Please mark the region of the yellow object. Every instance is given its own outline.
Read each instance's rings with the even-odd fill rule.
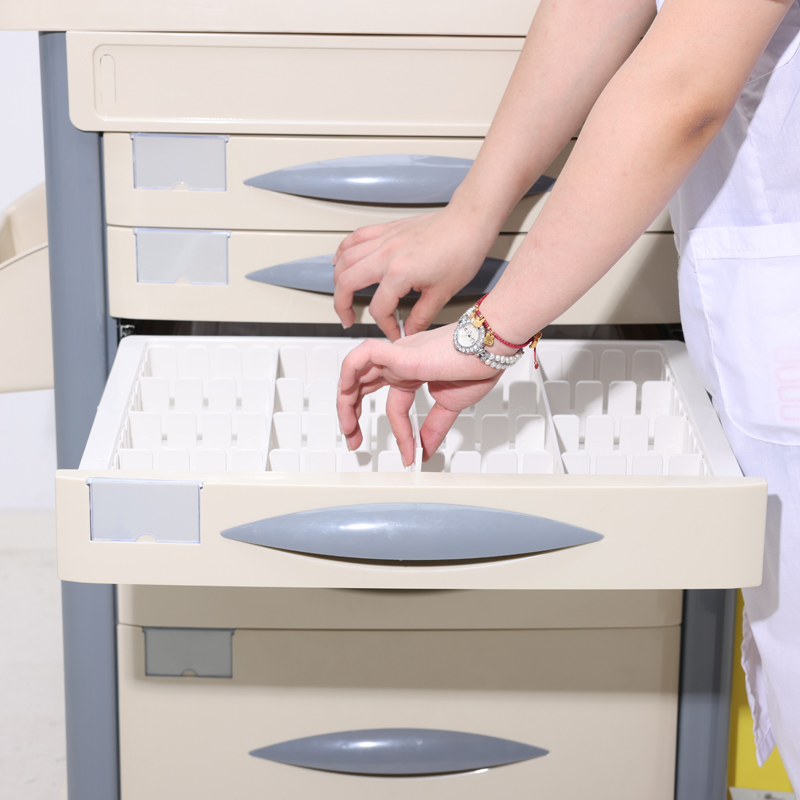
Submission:
[[[771,755],[763,767],[759,768],[756,760],[753,730],[753,721],[746,694],[745,677],[740,661],[739,655],[742,642],[742,621],[743,601],[740,591],[737,603],[737,624],[735,646],[736,655],[733,678],[728,770],[728,784],[733,787],[774,791],[791,792],[792,788],[777,748]]]

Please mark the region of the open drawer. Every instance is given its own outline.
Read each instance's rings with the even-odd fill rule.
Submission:
[[[116,318],[264,322],[338,323],[332,302],[333,284],[332,257],[342,239],[343,233],[319,233],[107,227],[110,314]],[[677,286],[677,258],[672,233],[645,233],[601,280],[555,322],[562,324],[624,324],[676,322],[679,318]],[[456,322],[467,306],[488,291],[503,265],[524,241],[524,235],[500,234],[478,276],[444,307],[436,323]],[[370,289],[358,293],[353,303],[357,322],[372,323],[368,310]]]
[[[548,342],[541,348],[542,370],[532,370],[532,359],[523,359],[482,402],[462,415],[441,449],[421,471],[403,471],[384,413],[385,393],[372,396],[361,417],[366,439],[360,451],[348,454],[342,446],[333,409],[340,358],[357,343],[347,339],[130,337],[122,341],[79,470],[60,472],[56,481],[60,577],[65,580],[109,583],[279,587],[577,589],[662,589],[748,586],[760,583],[766,499],[765,481],[743,478],[682,344]],[[420,390],[415,408],[422,417],[430,398]]]
[[[108,133],[104,137],[106,219],[111,225],[183,228],[217,228],[284,231],[350,231],[365,225],[378,224],[424,212],[447,203],[477,155],[483,139],[470,138],[289,137],[135,133]],[[542,208],[548,191],[573,148],[571,141],[506,221],[502,230],[514,233],[527,231]],[[648,230],[672,231],[666,209]]]

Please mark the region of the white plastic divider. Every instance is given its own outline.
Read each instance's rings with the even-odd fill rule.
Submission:
[[[618,343],[546,341],[541,348],[545,392],[551,409],[565,468],[570,473],[585,474],[588,465],[589,474],[672,474],[677,475],[710,474],[701,443],[682,400],[663,344]],[[581,454],[589,455],[589,460],[572,457]]]
[[[175,338],[168,343],[163,341],[144,348],[130,396],[128,412],[123,422],[117,447],[119,466],[138,465],[143,469],[210,471],[265,469],[266,435],[274,390],[275,359],[272,345],[253,344],[253,340],[208,342]]]
[[[356,453],[347,453],[335,416],[336,379],[343,356],[360,342],[345,339],[189,340],[178,338],[165,342],[162,338],[144,347],[113,457],[113,465],[127,469],[256,470],[326,472],[335,471],[396,471],[402,466],[386,411],[387,387],[364,400],[361,418],[362,443]],[[531,358],[504,372],[490,393],[458,418],[436,454],[422,466],[418,428],[435,403],[426,385],[417,392],[411,418],[417,444],[413,469],[429,472],[545,473],[709,475],[702,433],[695,426],[661,344],[546,341],[541,353],[542,370],[534,370]]]
[[[600,354],[599,379],[607,389],[612,382],[624,381],[626,377],[626,359],[624,351],[617,349],[607,349]]]

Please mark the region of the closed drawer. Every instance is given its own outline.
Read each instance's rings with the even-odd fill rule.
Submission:
[[[371,135],[394,136],[482,136],[486,133],[519,56],[524,38],[456,37],[367,37],[222,34],[92,33],[67,33],[70,115],[77,128],[93,131]]]
[[[148,229],[107,226],[110,313],[116,318],[266,322],[338,322],[329,292],[333,290],[331,257],[343,238],[342,234],[243,231],[235,230]],[[643,235],[606,276],[555,322],[563,324],[660,323],[678,322],[677,257],[671,233],[648,233]],[[499,261],[508,260],[524,240],[522,235],[501,234],[488,254]],[[485,288],[452,300],[437,317],[436,323],[454,322],[474,298],[484,293]],[[373,322],[368,312],[369,299],[355,298],[356,322]],[[306,285],[314,290],[291,288]]]
[[[273,798],[438,798],[541,797],[668,800],[673,794],[680,627],[642,629],[456,632],[450,631],[278,631],[236,630],[227,640],[231,677],[158,677],[146,674],[192,670],[192,657],[169,659],[169,632],[159,631],[153,641],[167,652],[146,652],[143,629],[120,625],[118,651],[122,798],[129,800],[190,796],[202,800],[234,795],[238,800],[262,798],[266,789]],[[353,741],[345,732],[394,729],[396,741],[409,728],[501,738],[548,753],[532,757],[532,750],[513,756],[524,759],[502,766],[486,767],[494,754],[493,742],[460,751],[460,769],[447,775],[432,774],[429,740],[410,751],[377,732],[361,739],[379,753],[387,770],[404,771],[404,776],[364,775],[376,760],[352,757],[353,746],[340,746],[340,757],[316,769],[268,760],[270,756],[320,764],[320,757],[302,743],[256,756],[252,752],[302,738],[323,735]],[[202,639],[194,657],[202,660]]]
[[[385,391],[372,396],[363,411],[364,444],[358,452],[346,453],[337,430],[334,403],[339,361],[355,341],[335,339],[129,337],[121,343],[79,470],[60,472],[57,481],[59,565],[61,579],[89,582],[213,586],[423,589],[665,589],[746,586],[760,583],[766,496],[764,480],[743,478],[682,344],[549,342],[541,349],[542,371],[523,359],[480,404],[462,415],[442,449],[421,471],[403,471],[385,417]],[[420,390],[415,409],[423,417],[431,399]]]
[[[284,231],[350,231],[365,225],[383,223],[430,210],[431,206],[445,204],[479,151],[483,139],[428,139],[228,136],[111,133],[104,136],[106,218],[111,225],[184,228],[217,228]],[[539,191],[521,201],[503,227],[506,232],[528,231],[548,195]],[[556,179],[572,148],[571,142],[544,174]],[[671,231],[667,209],[649,228],[655,231]],[[255,181],[272,190],[245,183]]]

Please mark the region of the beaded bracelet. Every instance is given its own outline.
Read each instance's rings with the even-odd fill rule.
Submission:
[[[537,352],[537,347],[542,335],[542,331],[538,332],[528,340],[521,344],[514,344],[507,341],[498,335],[489,324],[484,315],[480,313],[480,306],[483,301],[489,294],[485,294],[475,305],[473,311],[473,318],[480,321],[486,330],[486,335],[484,339],[484,345],[488,347],[492,345],[496,340],[509,347],[519,350],[523,350],[527,347],[531,347],[534,352],[534,366],[537,370],[539,366]]]

